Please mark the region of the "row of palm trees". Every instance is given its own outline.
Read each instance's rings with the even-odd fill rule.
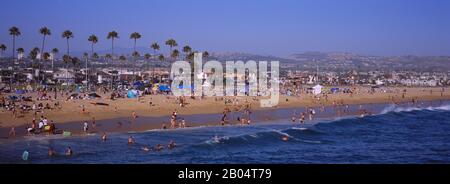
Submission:
[[[168,39],[165,43],[165,45],[169,46],[170,50],[169,56],[174,59],[179,58],[180,52],[178,49],[173,50],[173,48],[178,46],[178,43],[173,39]],[[17,36],[18,37],[22,35],[18,27],[12,27],[8,30],[13,39],[13,44],[12,53],[13,59],[16,59],[16,44],[15,44]],[[39,53],[45,53],[45,45],[46,37],[51,35],[51,31],[48,27],[43,27],[39,29],[39,33],[43,36],[42,41],[42,45]],[[111,54],[107,56],[111,57],[109,58],[114,58],[114,41],[119,38],[119,34],[115,31],[110,31],[107,36],[107,39],[111,40]],[[73,31],[67,30],[62,33],[62,38],[66,39],[67,49],[66,55],[70,57],[70,45],[69,40],[74,37]],[[139,54],[136,50],[137,39],[138,40],[142,37],[140,33],[136,32],[132,32],[129,38],[134,40],[133,53],[132,55],[139,56]],[[98,43],[99,39],[96,35],[91,35],[88,37],[88,41],[91,42],[91,57],[97,54],[94,51],[94,45]],[[192,55],[192,48],[187,45],[182,48],[182,50],[185,54],[185,58],[189,60],[189,55]],[[150,48],[154,50],[154,56],[158,55],[156,53],[160,48],[159,44],[155,42],[150,45]],[[0,50],[2,55],[7,48],[5,44],[0,44]],[[51,52],[56,55],[59,51],[56,47]],[[164,61],[164,55],[160,54],[158,57],[159,60]],[[19,48],[17,51],[19,53],[24,51],[23,48]],[[146,58],[151,58],[151,54],[145,54]],[[207,56],[210,54],[206,51],[203,53]],[[45,57],[41,57],[42,60]]]
[[[46,38],[52,35],[51,30],[47,27],[43,27],[39,29],[39,32],[42,36],[42,44],[40,49],[36,47],[31,50],[29,56],[33,60],[38,59],[38,55],[40,55],[39,59],[42,63],[43,60],[48,60],[52,56],[47,52],[45,50]],[[74,38],[73,32],[69,30],[65,30],[62,34],[61,37],[66,40],[67,47],[66,54],[62,58],[67,68],[67,63],[71,62],[75,65],[80,60],[76,57],[72,58],[70,54],[70,39]],[[20,29],[16,27],[12,27],[9,29],[9,33],[13,40],[12,47],[12,65],[16,59],[16,52],[23,54],[25,49],[21,48],[15,49],[16,45],[16,40],[21,34]],[[86,67],[89,59],[98,59],[99,57],[95,51],[94,46],[99,42],[99,38],[93,34],[88,37],[87,41],[91,42],[91,51],[90,56],[86,53],[83,54],[83,57],[86,61]],[[160,50],[160,46],[156,41],[149,46],[154,51],[153,55],[147,53],[143,55],[146,61],[148,61],[152,58],[162,61],[165,61],[166,59],[163,54],[156,54]],[[115,31],[108,32],[106,39],[111,40],[111,53],[105,55],[105,59],[114,61],[115,57],[114,48],[114,41],[119,38],[119,33]],[[176,48],[179,44],[173,39],[169,39],[164,43],[170,48],[169,57],[175,60],[180,57],[180,51]],[[140,56],[136,49],[137,41],[142,38],[141,34],[137,32],[131,33],[129,38],[134,41],[132,57],[133,57],[133,61]],[[184,58],[189,61],[192,61],[195,53],[190,46],[187,45],[182,48],[182,52],[184,53]],[[7,48],[5,44],[0,44],[0,50],[2,55]],[[53,48],[51,52],[54,58],[59,52],[58,48]],[[119,61],[126,61],[126,57],[122,55],[118,57]],[[209,57],[209,52],[203,52],[203,57]],[[53,69],[53,59],[52,61],[52,71]]]

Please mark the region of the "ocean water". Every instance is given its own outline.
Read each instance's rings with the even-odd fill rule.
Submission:
[[[450,105],[446,104],[438,107],[420,108],[400,108],[392,106],[385,107],[380,114],[363,117],[349,117],[332,120],[325,120],[303,125],[296,124],[286,121],[280,121],[264,124],[247,126],[201,127],[173,130],[155,130],[143,132],[115,133],[109,134],[108,141],[102,142],[99,135],[95,134],[81,137],[32,137],[10,141],[0,141],[0,163],[149,163],[299,163],[450,163]],[[176,141],[177,147],[171,150],[166,148],[160,152],[155,151],[145,152],[140,149],[145,145],[153,148],[156,144],[167,145],[170,140]],[[74,156],[68,157],[63,155],[67,146],[71,146],[74,152]],[[60,155],[54,157],[47,157],[47,151],[50,146]],[[127,145],[127,139],[130,135],[135,138],[136,144],[131,146]],[[21,157],[25,149],[29,152],[29,161],[23,161]],[[283,141],[282,137],[289,137]]]

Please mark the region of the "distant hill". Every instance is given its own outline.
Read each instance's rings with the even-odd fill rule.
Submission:
[[[450,56],[414,56],[410,55],[402,56],[374,56],[362,55],[345,52],[309,52],[293,54],[287,57],[282,57],[267,55],[260,55],[248,53],[236,52],[212,52],[207,60],[216,60],[221,62],[230,61],[235,61],[239,60],[244,61],[252,60],[257,61],[280,61],[282,69],[305,70],[315,70],[318,65],[321,70],[339,71],[358,70],[403,70],[430,71],[450,71]],[[130,56],[133,50],[130,48],[115,48],[115,53],[118,55],[123,55]],[[146,53],[153,54],[153,51],[148,48],[138,47],[137,50],[142,55]],[[111,50],[100,50],[96,52],[102,55],[104,55],[111,52]],[[73,54],[77,56],[82,56],[82,52],[74,52]],[[157,53],[163,53],[167,58],[167,53],[162,51]]]

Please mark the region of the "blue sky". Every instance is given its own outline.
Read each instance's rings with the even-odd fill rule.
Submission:
[[[11,48],[12,41],[8,33],[9,26],[18,26],[23,34],[17,41],[17,45],[26,49],[41,45],[41,37],[38,33],[38,29],[43,26],[49,27],[52,31],[47,48],[57,47],[61,50],[65,50],[65,42],[60,33],[66,29],[72,30],[75,36],[71,43],[71,51],[87,51],[90,47],[87,37],[91,34],[96,34],[100,39],[96,49],[102,50],[110,48],[110,41],[106,40],[106,33],[112,30],[119,32],[120,39],[116,42],[118,47],[132,47],[133,42],[129,38],[129,34],[136,31],[141,33],[143,37],[138,42],[138,46],[147,47],[153,42],[159,42],[161,46],[167,38],[174,38],[182,47],[186,44],[199,51],[207,50],[213,52],[247,52],[257,54],[283,56],[308,51],[320,51],[324,52],[339,51],[375,55],[450,55],[450,1],[446,0],[225,0],[38,0],[2,0],[0,8],[0,42]]]

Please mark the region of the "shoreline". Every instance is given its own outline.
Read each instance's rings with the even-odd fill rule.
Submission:
[[[68,137],[79,137],[88,136],[94,134],[100,134],[104,132],[108,134],[115,133],[140,133],[155,130],[163,130],[167,131],[176,130],[182,130],[186,128],[162,129],[161,124],[165,123],[168,128],[170,116],[140,116],[133,123],[131,118],[124,117],[98,120],[95,129],[87,132],[87,134],[82,131],[82,123],[75,121],[57,124],[57,130],[71,131],[72,135]],[[298,114],[307,108],[298,106],[296,107],[282,107],[278,108],[253,110],[251,115],[252,125],[259,124],[269,124],[278,121],[283,121],[296,125],[300,125]],[[370,114],[366,115],[380,115],[384,109],[392,105],[392,103],[378,102],[380,103],[371,103],[351,104],[348,106],[350,111],[345,114],[337,116],[333,106],[324,106],[324,111],[319,112],[319,108],[315,107],[318,112],[312,121],[306,120],[305,125],[310,125],[318,121],[324,121],[350,117],[359,117],[358,108],[362,105]],[[187,128],[192,128],[216,126],[220,126],[220,120],[221,114],[215,113],[210,114],[184,114],[180,117],[187,120]],[[25,125],[17,126],[18,134],[14,137],[8,137],[10,127],[0,127],[0,140],[18,140],[35,137],[44,137],[48,138],[57,137],[66,137],[61,134],[47,135],[47,134],[25,135]],[[434,107],[439,107],[444,103],[448,104],[449,99],[440,99],[438,100],[429,100],[419,101],[420,104],[425,106],[417,108]],[[241,116],[240,112],[229,112],[230,123],[223,127],[234,126],[246,126],[239,123],[236,118]],[[407,108],[414,107],[410,102],[399,103],[397,107],[405,107]],[[296,113],[297,118],[295,122],[291,122],[292,113]],[[117,122],[121,122],[121,126],[117,127]],[[342,105],[337,108],[344,108]]]

